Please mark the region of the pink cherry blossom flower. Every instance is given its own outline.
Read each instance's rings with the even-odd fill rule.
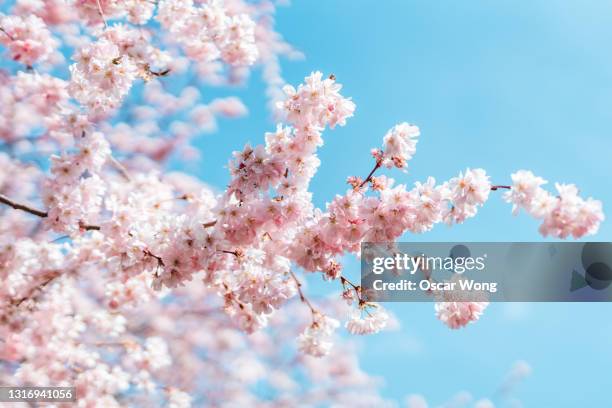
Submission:
[[[585,201],[578,194],[578,190],[575,185],[565,185],[556,183],[556,188],[559,194],[554,208],[544,216],[543,222],[540,227],[540,231],[544,236],[551,235],[561,238],[565,238],[571,235],[575,238],[596,233],[600,224],[604,219],[601,202],[594,200],[590,198]]]
[[[542,193],[541,186],[547,183],[547,181],[540,177],[535,176],[531,171],[524,170],[520,170],[510,176],[513,182],[512,189],[502,195],[506,201],[513,204],[513,214],[517,214],[520,208],[529,209],[529,206],[535,197]]]
[[[181,45],[189,58],[206,62],[210,62],[220,59],[233,66],[245,66],[252,65],[258,57],[258,50],[255,44],[255,24],[249,16],[244,14],[233,14],[230,9],[224,8],[221,2],[215,1],[203,4],[199,7],[195,7],[191,1],[177,0],[161,0],[158,6],[157,19],[163,28],[172,34],[172,40]]]
[[[379,304],[368,304],[373,306],[366,309],[361,309],[361,307],[352,311],[349,319],[346,323],[345,326],[351,334],[363,335],[377,333],[385,327],[389,318],[388,314]]]
[[[451,179],[448,187],[452,196],[453,205],[482,205],[487,199],[491,190],[491,184],[488,177],[483,169],[467,169],[464,173],[460,173],[459,177]]]
[[[125,6],[127,13],[129,21],[135,24],[146,24],[153,16],[155,8],[155,3],[147,0],[127,0]]]
[[[404,122],[395,126],[387,132],[383,139],[383,155],[382,159],[383,163],[386,167],[393,167],[404,168],[416,152],[417,139],[420,135],[420,131],[418,127]]]
[[[333,345],[332,338],[334,332],[340,324],[337,320],[324,315],[317,314],[312,324],[306,328],[302,334],[297,339],[299,350],[307,354],[317,357],[321,357],[329,354]]]
[[[489,302],[436,302],[435,309],[437,318],[452,329],[457,329],[466,326],[468,323],[476,321],[480,318],[484,310],[488,306]]]

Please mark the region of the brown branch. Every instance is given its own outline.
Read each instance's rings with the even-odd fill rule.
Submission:
[[[100,226],[96,225],[92,225],[79,223],[80,228],[85,230],[87,231],[98,230],[98,232],[101,228]]]
[[[352,289],[360,290],[360,286],[358,285],[356,285],[347,278],[342,275],[340,277],[341,282],[343,285],[348,284],[354,288]]]
[[[362,306],[362,305],[368,303],[363,299],[362,294],[362,287],[359,285],[357,285],[352,282],[347,278],[345,276],[341,275],[340,277],[340,281],[344,289],[346,292],[348,284],[351,287],[347,290],[353,290],[354,292],[359,305]]]
[[[154,254],[150,251],[147,249],[148,250],[144,250],[143,252],[145,256],[149,256],[157,260],[158,265],[158,269],[160,267],[164,267],[165,265],[162,258],[161,257]]]
[[[492,185],[491,187],[491,191],[495,191],[499,189],[507,189],[509,190],[513,187],[506,185]]]
[[[238,250],[233,251],[227,250],[217,250],[217,252],[228,254],[235,256],[236,258],[240,258],[243,255],[241,251],[237,249]]]
[[[204,228],[214,227],[212,226],[216,225],[217,221],[215,220],[208,222],[202,224]]]
[[[381,167],[381,163],[377,160],[376,164],[372,170],[370,172],[366,178],[359,186],[359,188],[361,188],[369,182],[370,182],[374,173]]]
[[[1,194],[0,195],[0,203],[6,204],[14,209],[24,211],[42,218],[48,217],[48,213],[44,211],[36,209],[24,204],[18,203]]]
[[[152,75],[158,77],[163,77],[168,75],[171,71],[172,70],[168,68],[161,71],[155,71],[149,70],[148,72]]]

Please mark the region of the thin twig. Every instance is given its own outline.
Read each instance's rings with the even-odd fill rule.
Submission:
[[[370,172],[366,178],[359,186],[359,188],[361,188],[365,185],[370,181],[371,181],[373,174],[381,167],[381,163],[377,160],[376,164],[372,170]]]
[[[171,71],[170,67],[161,71],[155,71],[149,70],[148,72],[152,75],[158,77],[163,77],[168,75]]]
[[[319,312],[317,312],[317,311],[308,299],[307,299],[302,290],[302,284],[297,277],[294,272],[290,270],[289,273],[293,280],[295,281],[300,299],[300,300],[308,306],[310,310],[313,315]]]
[[[4,28],[0,27],[0,32],[3,32],[11,41],[15,41],[15,38],[7,32]]]
[[[60,276],[60,273],[54,271],[47,279],[40,283],[37,287],[32,289],[28,295],[16,300],[12,301],[12,305],[16,308],[20,307],[26,300],[33,299],[35,300],[39,295],[36,295],[35,292],[37,289],[41,293],[44,288],[48,285],[55,279]]]
[[[353,288],[357,290],[360,289],[360,286],[356,285],[347,278],[345,276],[341,275],[340,278],[342,284],[348,284],[353,287]]]
[[[148,250],[144,250],[143,252],[145,256],[149,256],[155,259],[157,259],[156,260],[158,264],[158,268],[160,267],[164,267],[165,265],[162,258],[161,257],[154,254],[150,251],[147,249]]]
[[[119,173],[126,181],[131,181],[131,178],[127,170],[123,164],[121,163],[115,158],[111,156],[109,160],[110,163]]]
[[[506,185],[492,185],[491,187],[491,191],[495,191],[499,189],[507,189],[509,190],[513,187]]]
[[[92,225],[79,223],[80,228],[85,230],[87,231],[98,230],[98,232],[101,228],[100,226],[96,225]]]
[[[103,10],[101,5],[100,0],[96,0],[97,5],[99,14],[103,21],[105,28],[108,28],[108,26]]]
[[[241,257],[241,253],[237,250],[233,251],[227,250],[218,250],[218,252],[219,252],[232,255],[236,257],[236,258],[240,258]]]
[[[351,288],[349,288],[349,290],[352,288],[356,296],[358,302],[360,306],[366,303],[362,296],[362,289],[360,285],[357,285],[352,282],[347,278],[345,276],[341,275],[340,277],[340,281],[342,285],[344,290],[346,290],[346,285],[348,284]]]

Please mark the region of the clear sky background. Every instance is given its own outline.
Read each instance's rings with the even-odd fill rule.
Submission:
[[[551,181],[577,183],[583,194],[603,200],[605,212],[611,218],[612,78],[612,2],[590,0],[576,1],[535,0],[523,1],[418,1],[294,0],[292,6],[278,10],[277,29],[307,57],[301,61],[283,61],[283,73],[289,83],[297,84],[314,69],[335,74],[358,107],[346,127],[325,133],[325,145],[320,152],[322,164],[311,188],[319,207],[346,189],[347,175],[365,176],[372,166],[369,149],[380,145],[383,134],[396,123],[407,120],[420,126],[422,135],[408,174],[392,173],[398,182],[411,184],[430,175],[444,181],[467,167],[484,167],[497,185],[508,183],[511,172],[526,168]],[[502,406],[517,406],[514,397],[526,407],[611,407],[612,325],[611,304],[492,304],[478,323],[454,332],[435,319],[432,304],[390,304],[403,328],[361,339],[362,364],[368,372],[384,378],[383,395],[401,402],[406,394],[421,393],[435,406],[446,402],[456,393],[467,389],[475,398],[491,397],[515,360],[527,360],[534,373],[514,390],[512,398],[494,400]],[[226,91],[210,90],[209,96],[236,94],[243,98],[251,113],[247,119],[221,122],[219,133],[196,140],[203,159],[183,167],[222,188],[228,180],[227,162],[232,150],[241,149],[246,142],[263,143],[263,133],[275,129],[270,113],[266,110],[263,85],[256,71],[246,88]],[[541,241],[536,222],[524,215],[513,217],[510,208],[495,192],[477,217],[451,229],[441,225],[429,234],[405,237],[405,241]],[[594,240],[612,241],[612,223],[607,220]],[[358,279],[358,262],[348,261],[346,273]]]

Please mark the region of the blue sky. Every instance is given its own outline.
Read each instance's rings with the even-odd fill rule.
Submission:
[[[302,61],[283,61],[283,73],[289,83],[298,84],[312,70],[334,73],[357,105],[356,115],[342,128],[326,133],[320,156],[322,164],[312,185],[315,201],[320,206],[345,189],[347,175],[366,175],[372,165],[368,150],[380,144],[385,131],[400,120],[420,125],[422,136],[408,174],[393,173],[397,181],[411,184],[430,175],[446,180],[467,167],[484,167],[498,184],[506,183],[514,170],[526,168],[551,181],[577,183],[583,194],[601,199],[608,214],[612,200],[609,178],[611,174],[612,76],[612,3],[599,1],[566,2],[537,0],[520,1],[297,1],[278,11],[277,29],[307,57]],[[406,394],[421,393],[433,404],[442,404],[457,392],[467,390],[477,398],[491,396],[514,361],[524,359],[533,367],[533,374],[512,394],[527,407],[598,407],[610,405],[612,353],[612,306],[608,304],[492,304],[479,323],[459,331],[450,331],[434,318],[432,304],[390,304],[403,325],[401,330],[361,339],[362,364],[367,371],[385,378],[384,395],[401,401]],[[263,133],[274,128],[264,101],[262,84],[256,72],[246,88],[227,91],[210,91],[207,95],[239,94],[251,110],[248,119],[221,123],[219,133],[196,141],[203,154],[202,160],[185,167],[216,186],[223,186],[228,180],[226,165],[230,153],[248,143],[262,143]],[[540,241],[536,222],[525,216],[513,217],[507,204],[494,195],[478,217],[451,229],[443,226],[426,235],[404,237],[406,241]],[[612,241],[612,225],[606,221],[594,240]],[[358,263],[349,260],[346,272],[358,278]],[[496,401],[502,406],[511,406],[511,401]]]

